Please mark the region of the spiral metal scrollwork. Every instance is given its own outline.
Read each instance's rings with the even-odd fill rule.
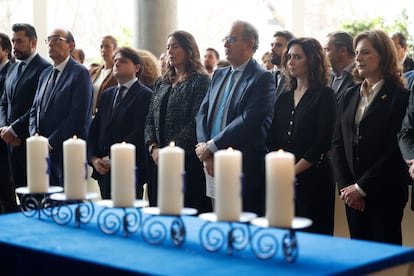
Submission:
[[[76,227],[79,227],[81,223],[85,224],[89,222],[92,218],[94,213],[94,204],[90,201],[85,201],[79,200],[81,201],[74,201],[60,202],[56,204],[52,211],[52,217],[54,221],[58,224],[63,225],[68,224],[72,219],[74,215],[75,218],[75,223]],[[75,206],[71,205],[66,205],[73,202]]]
[[[251,242],[251,248],[254,253],[258,258],[263,259],[267,259],[271,258],[277,253],[279,246],[277,239],[273,233],[271,233],[271,230],[263,229],[259,229],[253,234]]]
[[[175,246],[180,246],[184,243],[185,239],[186,232],[184,223],[180,217],[178,217],[174,219],[171,225],[170,232],[172,241]]]
[[[227,247],[227,251],[228,255],[232,255],[234,249],[239,251],[244,249],[245,247],[249,245],[250,237],[250,230],[247,224],[237,224],[230,222],[228,230],[226,231],[216,223],[206,222],[201,228],[199,234],[199,238],[201,243],[206,250],[213,252],[220,250],[226,243]]]
[[[299,251],[298,247],[298,243],[296,238],[295,231],[291,230],[283,236],[283,250],[285,258],[288,262],[295,262],[298,256],[298,251]]]
[[[141,233],[144,240],[148,243],[153,245],[157,245],[162,243],[166,238],[167,234],[167,229],[165,225],[160,221],[155,218],[157,217],[151,216],[150,216],[146,219],[145,219],[142,225],[142,231]]]

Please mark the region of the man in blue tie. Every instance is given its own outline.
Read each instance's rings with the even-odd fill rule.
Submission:
[[[39,55],[36,51],[38,41],[35,28],[32,25],[19,23],[12,26],[12,34],[13,54],[19,61],[12,65],[9,70],[4,85],[4,92],[0,102],[0,115],[1,137],[7,144],[11,171],[15,187],[27,186],[26,167],[26,140],[29,136],[29,114],[33,101],[37,87],[40,75],[46,68],[51,67],[51,64]]]
[[[196,127],[198,143],[196,147],[196,153],[210,176],[214,176],[214,152],[231,147],[243,152],[243,171],[244,175],[243,196],[243,211],[255,212],[260,216],[264,215],[265,205],[265,167],[264,158],[267,151],[265,141],[273,114],[273,108],[275,100],[275,82],[272,73],[263,69],[253,58],[254,54],[258,47],[258,32],[249,22],[237,21],[232,26],[230,32],[224,39],[225,55],[232,66],[216,70],[206,95],[201,105],[196,120]]]
[[[92,116],[91,112],[92,96],[92,84],[89,72],[86,67],[78,63],[71,57],[70,53],[75,47],[75,42],[72,33],[66,30],[60,29],[56,29],[47,37],[46,41],[50,58],[53,60],[54,66],[47,69],[41,74],[35,98],[30,111],[30,134],[34,135],[37,133],[49,139],[50,161],[51,166],[50,175],[50,185],[59,186],[63,186],[63,142],[75,135],[86,140]]]

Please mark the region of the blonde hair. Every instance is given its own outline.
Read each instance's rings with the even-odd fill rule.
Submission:
[[[156,80],[160,77],[160,68],[158,64],[158,60],[155,56],[154,54],[147,50],[137,50],[138,54],[141,58],[143,62],[143,65],[144,69],[139,79],[144,85],[151,87],[155,84]]]

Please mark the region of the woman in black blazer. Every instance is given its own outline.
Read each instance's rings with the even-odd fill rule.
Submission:
[[[281,149],[294,153],[296,161],[295,168],[296,181],[295,194],[295,215],[312,219],[313,223],[308,232],[333,235],[334,223],[334,209],[335,187],[332,165],[328,157],[335,123],[336,106],[336,97],[334,91],[328,86],[329,76],[328,61],[323,49],[319,42],[313,38],[299,38],[289,41],[287,48],[287,58],[285,62],[285,67],[288,73],[287,80],[287,91],[282,93],[276,102],[274,112],[274,117],[269,132],[266,144],[271,151]]]
[[[346,212],[350,233],[352,238],[399,244],[402,244],[401,224],[404,208],[407,201],[407,192],[408,176],[407,167],[401,155],[398,145],[397,133],[399,132],[408,102],[409,92],[403,85],[400,68],[393,43],[386,33],[380,30],[374,30],[361,33],[354,38],[354,47],[356,51],[354,77],[360,84],[347,91],[338,109],[337,122],[333,142],[333,156],[336,178],[341,197],[346,205]]]

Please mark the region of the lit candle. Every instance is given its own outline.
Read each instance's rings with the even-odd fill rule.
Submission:
[[[47,193],[49,188],[48,158],[49,154],[48,145],[48,139],[45,137],[37,135],[30,137],[26,139],[26,143],[27,151],[26,149],[27,163],[27,179],[28,189],[30,193]]]
[[[159,150],[158,163],[158,201],[157,203],[160,210],[160,214],[180,215],[183,207],[183,200],[184,164],[185,163],[184,159],[185,153],[182,148],[175,146],[175,142],[171,142],[170,145]]]
[[[129,207],[133,206],[136,198],[136,150],[135,145],[125,142],[117,143],[111,146],[111,197],[113,201],[113,205],[116,207]]]
[[[266,155],[266,217],[269,223],[269,226],[278,227],[284,227],[288,228],[291,227],[294,215],[294,179],[295,175],[294,170],[295,162],[295,158],[293,154],[280,150],[276,152],[271,152]]]
[[[217,216],[217,220],[222,221],[239,221],[242,207],[241,200],[241,187],[242,165],[242,154],[240,151],[229,148],[230,149],[217,151],[214,155],[214,170],[215,192],[215,211]]]
[[[86,197],[87,183],[87,177],[86,154],[86,142],[76,136],[72,136],[74,137],[63,142],[63,158],[64,172],[63,170],[64,178],[64,191],[67,199],[83,199]]]

